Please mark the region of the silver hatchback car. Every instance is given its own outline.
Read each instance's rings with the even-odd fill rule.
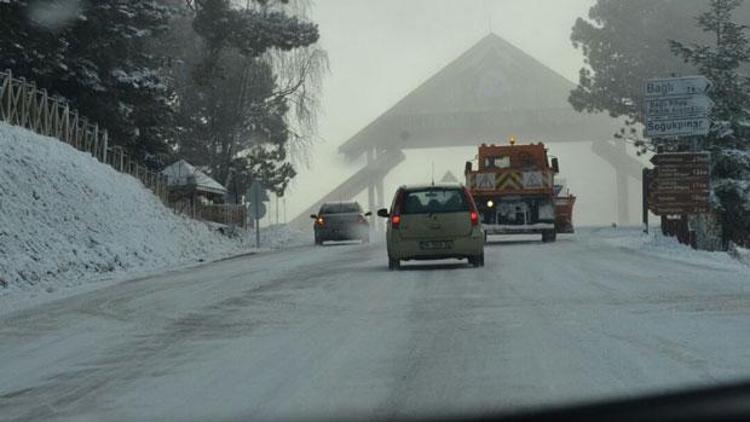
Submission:
[[[386,209],[379,210],[377,215],[390,219],[387,228],[387,250],[390,269],[398,269],[402,260],[430,260],[451,258],[468,259],[469,263],[476,267],[484,265],[484,237],[475,203],[468,190],[460,185],[402,186],[397,190],[390,212]]]

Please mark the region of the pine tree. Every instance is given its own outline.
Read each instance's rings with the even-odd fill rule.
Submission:
[[[702,147],[712,153],[712,187],[715,207],[721,216],[725,237],[739,243],[750,244],[750,78],[741,72],[741,67],[750,62],[750,40],[747,33],[747,26],[733,22],[733,13],[741,4],[743,0],[711,0],[709,10],[697,17],[699,27],[714,36],[715,41],[713,45],[684,44],[676,41],[671,42],[672,51],[694,66],[714,84],[709,94],[716,104],[712,112],[715,127],[710,135],[701,141]]]
[[[168,144],[172,139],[173,94],[160,76],[161,58],[147,52],[145,47],[148,41],[165,31],[172,10],[153,0],[116,0],[89,2],[75,2],[56,0],[41,2],[14,0],[9,3],[0,3],[0,68],[10,68],[14,74],[36,82],[38,86],[47,88],[50,92],[66,99],[85,116],[107,129],[113,142],[124,145],[130,152],[158,167],[160,155],[169,152]]]
[[[615,136],[638,140],[642,120],[643,82],[656,76],[666,76],[672,73],[690,73],[693,66],[686,65],[670,54],[668,39],[688,37],[692,40],[698,31],[687,25],[675,25],[674,23],[690,19],[686,12],[700,6],[706,0],[597,0],[596,4],[589,9],[588,19],[578,18],[572,30],[571,39],[574,47],[581,50],[585,58],[585,66],[580,69],[578,86],[570,93],[569,102],[578,112],[607,112],[613,117],[624,118],[627,126]]]
[[[318,40],[317,26],[288,14],[283,9],[271,8],[266,2],[254,1],[252,7],[236,8],[228,0],[204,0],[195,3],[193,27],[200,37],[203,56],[191,70],[192,82],[181,91],[180,100],[181,127],[185,130],[181,136],[179,153],[195,164],[204,168],[231,191],[242,192],[255,180],[261,180],[270,190],[282,195],[296,172],[288,160],[287,147],[293,132],[289,129],[286,117],[289,112],[288,96],[301,85],[280,87],[272,64],[267,55],[271,51],[289,51],[311,45]]]

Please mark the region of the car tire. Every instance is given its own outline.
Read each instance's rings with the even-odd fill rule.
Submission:
[[[388,262],[388,266],[389,270],[393,271],[401,269],[400,268],[400,260],[398,259],[394,259],[389,257]]]
[[[473,256],[468,259],[469,264],[476,268],[476,267],[480,267],[484,265],[484,254],[479,255]]]
[[[547,230],[542,233],[542,240],[544,243],[548,243],[555,242],[556,240],[556,231],[554,230]]]

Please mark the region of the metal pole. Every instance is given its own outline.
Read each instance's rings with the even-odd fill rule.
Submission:
[[[643,223],[644,227],[643,232],[647,234],[649,233],[649,219],[648,198],[648,194],[650,182],[651,174],[650,170],[645,167],[642,171],[642,201]]]
[[[257,211],[256,214],[255,221],[256,241],[256,248],[259,249],[260,247],[260,220],[257,216]]]
[[[257,183],[254,183],[255,188],[252,193],[253,197],[253,203],[255,220],[256,242],[256,248],[260,248],[260,212],[262,201],[262,194],[261,190],[257,185]]]

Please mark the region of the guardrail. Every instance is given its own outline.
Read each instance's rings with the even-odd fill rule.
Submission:
[[[0,119],[12,125],[20,126],[45,136],[55,137],[81,151],[89,153],[100,161],[109,165],[118,171],[128,174],[138,179],[166,204],[168,195],[167,177],[148,168],[136,161],[119,146],[110,146],[107,129],[100,129],[98,124],[90,122],[76,110],[72,110],[66,102],[49,96],[46,89],[37,88],[35,83],[27,81],[23,78],[14,78],[10,70],[0,71]]]

